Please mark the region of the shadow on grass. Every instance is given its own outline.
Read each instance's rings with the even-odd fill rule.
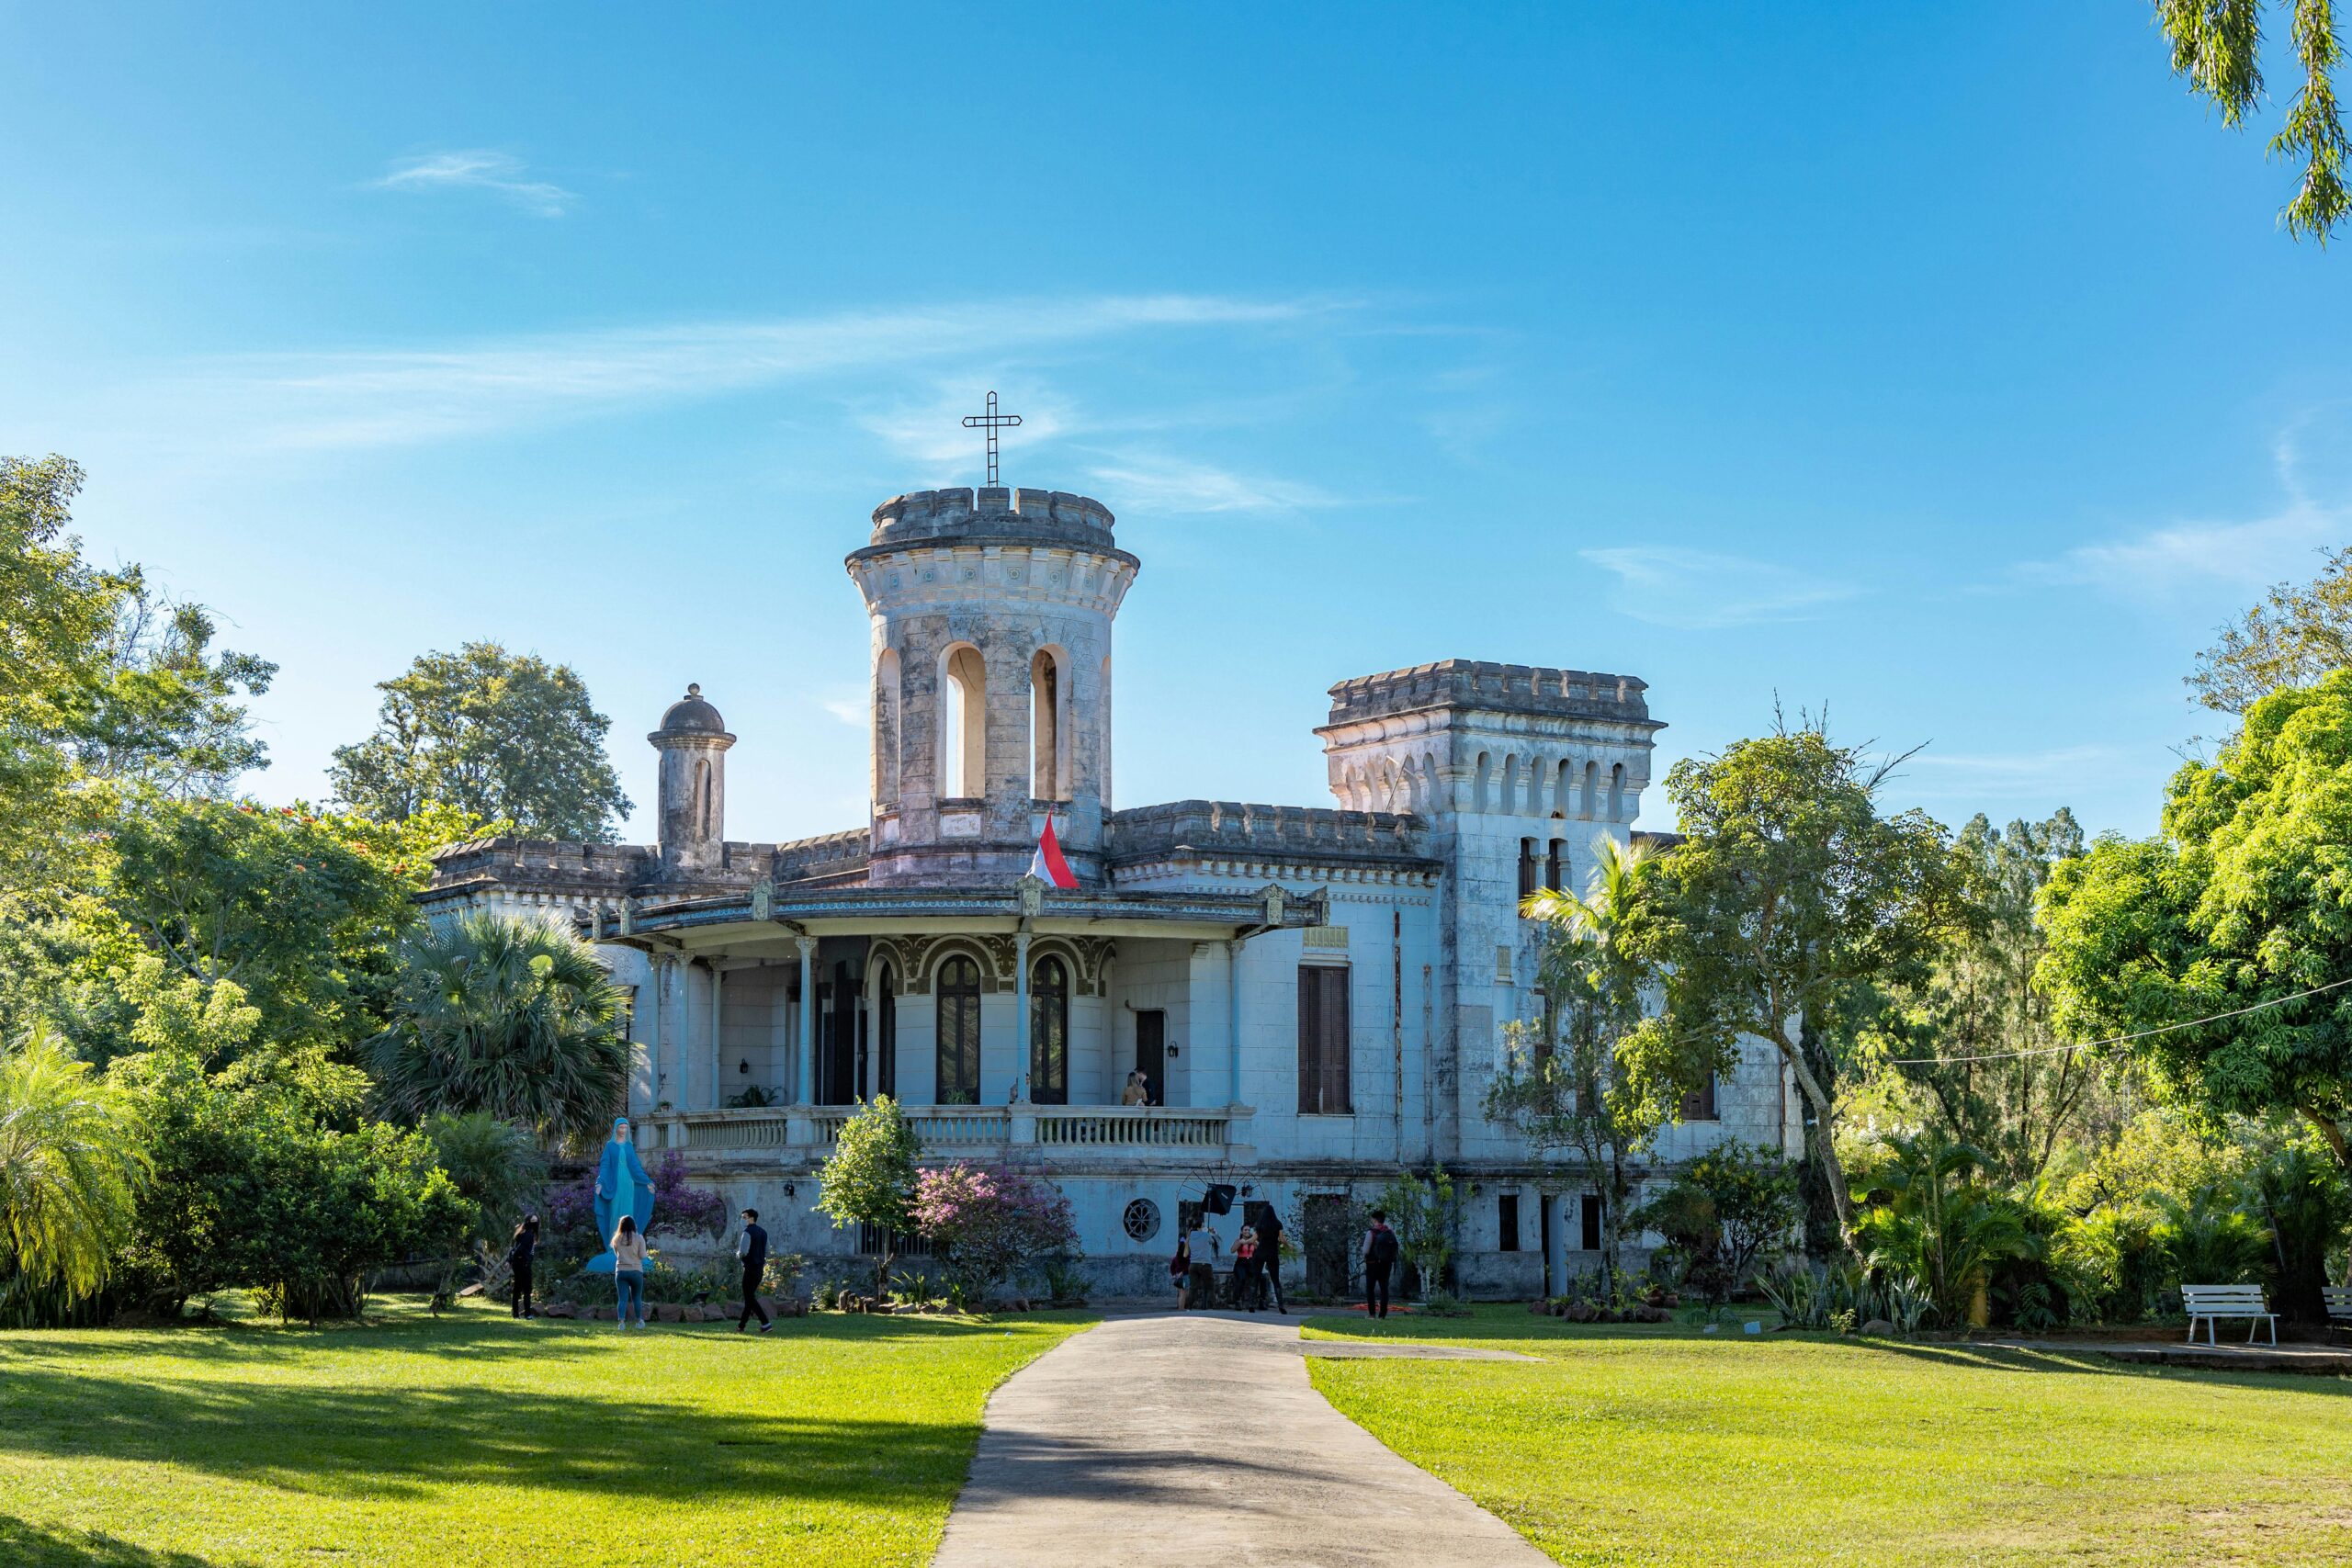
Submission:
[[[447,1365],[447,1376],[421,1383],[372,1370],[360,1386],[290,1383],[269,1374],[287,1347],[259,1334],[178,1331],[164,1337],[204,1361],[200,1376],[157,1376],[154,1336],[85,1334],[40,1343],[0,1342],[0,1454],[64,1460],[92,1457],[159,1463],[302,1493],[400,1497],[459,1481],[616,1495],[650,1502],[761,1503],[782,1497],[848,1499],[880,1507],[951,1496],[979,1434],[978,1420],[928,1423],[865,1417],[853,1411],[782,1415],[718,1413],[639,1398],[578,1359],[594,1327],[504,1323],[426,1325],[394,1336],[298,1336],[312,1356],[364,1348]],[[992,1324],[844,1317],[796,1320],[765,1337],[704,1333],[711,1379],[792,1375],[775,1351],[786,1337],[841,1345],[951,1340],[1007,1331]],[[461,1379],[469,1360],[530,1354],[519,1336],[543,1337],[578,1370],[578,1394],[467,1385]],[[0,1549],[0,1563],[27,1560]]]
[[[0,1561],[15,1568],[219,1568],[209,1560],[182,1552],[151,1551],[102,1533],[50,1529],[7,1516],[0,1514]]]

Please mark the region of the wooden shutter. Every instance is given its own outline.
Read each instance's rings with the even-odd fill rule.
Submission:
[[[1350,1029],[1349,967],[1337,965],[1302,965],[1298,972],[1299,1021],[1299,1111],[1303,1114],[1342,1114],[1350,1110],[1349,1059]]]
[[[1716,1103],[1716,1084],[1714,1077],[1711,1074],[1701,1088],[1687,1092],[1682,1100],[1679,1120],[1685,1122],[1719,1120]]]

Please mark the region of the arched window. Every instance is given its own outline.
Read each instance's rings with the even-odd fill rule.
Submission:
[[[949,1105],[978,1103],[980,1064],[980,977],[978,964],[968,957],[954,954],[939,967],[936,987],[936,1101]]]
[[[707,839],[712,836],[713,818],[713,784],[711,763],[706,759],[696,761],[694,775],[692,800],[692,809],[695,835],[697,839]]]
[[[879,966],[876,986],[875,1046],[876,1092],[880,1095],[896,1097],[896,1010],[897,989],[894,968],[886,961]]]
[[[1482,814],[1489,809],[1491,773],[1490,753],[1480,751],[1476,756],[1474,773],[1471,807],[1472,812]]]
[[[1068,1104],[1069,1100],[1069,990],[1066,968],[1059,959],[1049,956],[1039,959],[1032,967],[1030,996],[1030,1099],[1038,1104]]]
[[[1589,760],[1585,766],[1582,794],[1581,815],[1588,818],[1594,817],[1597,808],[1598,762]]]
[[[958,644],[947,650],[942,660],[940,691],[941,736],[938,760],[940,794],[946,798],[978,798],[985,793],[986,670],[978,650],[968,644]]]
[[[1498,810],[1505,815],[1516,814],[1521,804],[1517,793],[1520,781],[1520,764],[1516,754],[1506,754],[1501,764],[1498,793]]]
[[[1610,779],[1608,801],[1608,816],[1610,820],[1619,820],[1623,811],[1624,764],[1612,764]]]
[[[1070,797],[1069,739],[1066,720],[1068,695],[1060,661],[1055,649],[1039,649],[1031,661],[1032,798],[1060,801]]]

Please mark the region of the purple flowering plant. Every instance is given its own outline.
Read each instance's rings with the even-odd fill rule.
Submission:
[[[1075,1250],[1076,1234],[1069,1200],[1049,1182],[1001,1168],[960,1163],[919,1171],[910,1211],[917,1232],[930,1241],[967,1303],[978,1303],[1028,1262],[1046,1255]]]

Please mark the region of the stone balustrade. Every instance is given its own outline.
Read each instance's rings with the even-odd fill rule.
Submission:
[[[1123,1156],[1162,1150],[1182,1151],[1189,1157],[1236,1151],[1237,1122],[1247,1127],[1247,1108],[1135,1107],[1076,1107],[1019,1104],[997,1107],[909,1106],[902,1108],[925,1156],[996,1157],[1014,1148],[1041,1147],[1053,1150],[1057,1159],[1096,1152]],[[651,1154],[674,1147],[693,1156],[763,1153],[779,1159],[825,1158],[855,1110],[839,1106],[783,1106],[648,1114],[636,1122],[639,1146]]]

